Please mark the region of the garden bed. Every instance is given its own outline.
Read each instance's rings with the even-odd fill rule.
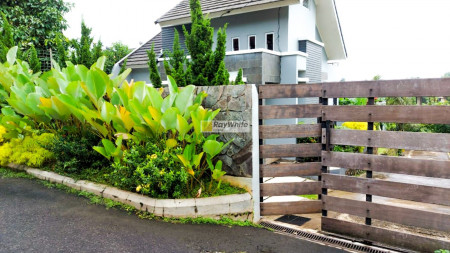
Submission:
[[[134,207],[138,210],[148,212],[160,217],[179,218],[189,218],[206,217],[219,218],[225,216],[233,219],[242,220],[251,220],[253,203],[250,193],[236,194],[222,196],[202,198],[176,199],[156,199],[144,196],[140,194],[126,191],[106,185],[83,180],[77,180],[51,172],[28,167],[23,165],[10,164],[7,166],[11,169],[22,170],[40,179],[65,185],[74,189],[84,191]]]

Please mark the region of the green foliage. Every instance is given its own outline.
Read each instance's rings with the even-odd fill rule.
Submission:
[[[6,56],[9,49],[15,45],[13,37],[12,28],[4,13],[1,13],[2,17],[2,29],[0,32],[0,59],[1,63],[6,61]]]
[[[150,80],[153,86],[153,87],[158,88],[162,87],[162,83],[160,75],[158,70],[157,63],[156,55],[154,51],[154,44],[153,44],[150,51],[147,51],[148,56],[149,60],[148,63],[150,76]]]
[[[117,62],[126,56],[131,52],[127,45],[125,45],[120,42],[115,42],[117,43],[113,43],[111,47],[107,47],[103,52],[103,53],[107,58],[106,62],[105,63],[105,73],[110,74],[115,63]],[[120,73],[123,73],[126,69],[126,63],[127,59],[125,59],[124,63],[121,68]]]
[[[66,42],[66,38],[62,34],[58,34],[55,40],[56,50],[57,48],[56,56],[56,60],[60,67],[66,67],[66,61],[70,60],[68,58],[67,48],[68,46]]]
[[[213,80],[213,85],[224,85],[229,83],[229,74],[225,66],[225,63],[222,61],[219,66],[219,68]]]
[[[105,64],[105,57],[102,57],[89,69],[81,65],[74,65],[69,62],[66,68],[61,69],[57,63],[53,62],[55,68],[41,75],[30,73],[28,64],[19,60],[15,61],[14,50],[10,50],[9,61],[0,65],[0,70],[6,74],[0,76],[0,81],[5,91],[8,108],[3,108],[2,121],[6,118],[17,123],[14,129],[18,136],[30,135],[26,130],[36,126],[55,133],[62,129],[71,135],[77,136],[81,139],[88,134],[95,135],[102,143],[93,149],[116,164],[124,165],[125,160],[123,155],[134,142],[142,146],[145,142],[158,143],[159,152],[170,152],[180,149],[167,162],[175,162],[182,171],[170,179],[166,178],[159,180],[174,181],[186,174],[190,180],[186,192],[200,188],[207,191],[203,181],[209,179],[219,181],[218,188],[223,174],[221,162],[216,162],[216,156],[228,145],[217,141],[217,135],[204,136],[204,131],[210,127],[212,121],[219,112],[203,108],[201,104],[206,95],[204,92],[194,97],[194,86],[189,85],[180,90],[173,78],[169,76],[169,95],[163,98],[161,94],[163,90],[149,87],[143,82],[129,83],[125,80],[129,70],[113,79],[102,70]],[[145,169],[140,175],[142,181],[153,180],[157,165],[148,160]],[[67,168],[75,167],[76,162],[65,159]],[[129,170],[134,174],[138,167],[133,167]],[[18,72],[25,73],[17,77]],[[70,147],[60,147],[61,150]],[[121,172],[116,174],[130,174]]]
[[[123,62],[119,72],[119,74],[122,74],[127,68],[127,60],[126,58]]]
[[[42,147],[49,145],[52,141],[55,135],[51,134],[45,133],[40,135],[27,136],[23,139],[14,139],[0,146],[0,163],[3,167],[11,163],[20,164],[29,166],[34,167],[40,167],[51,161],[53,158],[53,154],[49,151]]]
[[[185,196],[186,186],[188,179],[188,175],[186,171],[180,167],[178,163],[173,159],[173,155],[180,152],[180,147],[176,150],[171,150],[170,153],[164,150],[161,150],[156,144],[149,143],[146,147],[146,151],[147,155],[143,162],[137,167],[135,172],[139,177],[140,184],[137,186],[136,191],[141,192],[147,195],[158,198],[178,198]]]
[[[203,16],[199,0],[190,0],[191,18],[192,24],[190,32],[183,25],[183,30],[185,38],[185,44],[191,56],[190,68],[192,72],[192,82],[200,86],[220,85],[229,84],[229,80],[223,80],[229,75],[224,65],[221,64],[225,58],[226,40],[226,30],[227,24],[223,29],[219,29],[217,35],[217,44],[215,52],[212,50],[213,42],[214,29],[211,25],[210,19]],[[215,76],[220,75],[220,77]]]
[[[27,172],[18,171],[14,171],[9,169],[1,168],[0,166],[0,178],[18,178],[31,179],[35,178],[33,176],[26,173]]]
[[[243,71],[241,67],[239,70],[236,78],[234,84],[238,85],[243,84],[245,84],[243,80]]]
[[[37,52],[33,44],[30,48],[28,51],[28,60],[30,67],[33,72],[33,73],[37,73],[41,71],[41,63],[37,55]]]
[[[180,45],[178,30],[174,29],[175,34],[174,35],[173,47],[172,52],[165,52],[165,58],[169,58],[169,61],[164,60],[164,67],[167,75],[172,76],[179,87],[183,87],[191,83],[190,67],[184,52]],[[185,66],[188,68],[185,70]]]
[[[435,250],[434,253],[450,253],[450,250],[446,249],[438,249],[440,250]]]
[[[93,43],[94,39],[91,35],[92,29],[86,26],[85,22],[82,20],[81,27],[81,37],[79,40],[73,39],[71,42],[71,46],[73,49],[71,57],[72,64],[80,64],[88,67],[95,63],[103,54],[101,41],[96,42],[98,43]]]
[[[12,28],[13,40],[22,45],[34,44],[38,50],[46,49],[46,45],[53,46],[54,39],[58,33],[60,33],[67,28],[67,22],[63,16],[70,11],[71,4],[61,0],[46,0],[48,1],[36,0],[19,1],[11,0],[2,0],[0,3],[0,11],[6,14],[6,18],[10,21]],[[7,45],[8,49],[13,45]]]
[[[368,98],[339,98],[339,105],[357,105],[361,106],[363,105],[367,105],[368,100],[366,99]]]
[[[54,167],[58,172],[69,173],[81,173],[85,170],[99,170],[109,162],[99,153],[92,149],[93,146],[99,145],[101,139],[91,133],[86,133],[82,135],[78,135],[70,131],[66,130],[66,131],[59,132],[51,144],[45,147],[54,154],[55,160],[56,162]]]

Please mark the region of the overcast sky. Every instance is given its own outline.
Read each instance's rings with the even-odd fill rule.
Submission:
[[[349,59],[339,64],[342,75],[346,80],[367,80],[376,75],[381,75],[383,79],[393,79],[419,77],[423,78],[434,77],[440,77],[445,73],[450,71],[450,0],[336,0],[338,10]],[[65,0],[76,5],[66,17],[70,27],[65,33],[68,38],[80,37],[80,25],[82,17],[88,26],[93,28],[93,36],[101,39],[105,46],[119,41],[133,48],[147,41],[160,31],[160,27],[153,22],[177,4],[181,0]]]

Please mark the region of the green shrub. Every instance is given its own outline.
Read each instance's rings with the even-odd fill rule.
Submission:
[[[100,138],[88,132],[83,135],[85,136],[80,136],[68,133],[62,133],[55,138],[51,144],[46,147],[53,153],[56,160],[55,169],[67,173],[81,173],[85,169],[98,169],[108,165],[109,161],[96,151],[92,149],[92,147],[99,144],[101,140]]]
[[[109,179],[113,185],[126,190],[140,192],[146,195],[157,198],[179,198],[185,195],[189,176],[186,171],[176,161],[173,156],[181,153],[181,148],[174,149],[169,152],[169,150],[160,148],[164,144],[147,141],[145,145],[134,144],[129,150],[124,152],[124,158],[122,163],[117,162],[112,165],[114,170],[110,175]]]
[[[5,145],[0,146],[0,165],[5,166],[10,163],[25,165],[38,168],[53,160],[53,153],[43,147],[48,145],[54,140],[54,134],[45,133],[40,135],[27,136],[23,139],[13,139],[9,142],[4,144]]]

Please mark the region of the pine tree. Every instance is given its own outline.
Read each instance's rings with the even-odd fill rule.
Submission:
[[[215,52],[212,50],[214,30],[211,26],[210,19],[203,16],[199,0],[190,0],[191,16],[192,25],[190,33],[183,25],[183,30],[185,38],[185,43],[191,57],[190,63],[192,74],[192,80],[194,84],[207,86],[208,85],[216,85],[217,80],[222,80],[220,85],[229,84],[229,82],[223,80],[223,77],[229,75],[228,71],[226,70],[225,65],[221,68],[222,63],[225,57],[226,45],[226,26],[218,31],[217,36],[217,44]],[[217,75],[223,75],[218,77]]]
[[[179,87],[183,87],[190,83],[190,76],[186,76],[185,65],[187,64],[187,60],[185,55],[185,51],[181,47],[179,41],[179,37],[178,30],[174,29],[175,31],[172,52],[165,52],[165,58],[169,58],[169,61],[164,60],[164,67],[167,75],[169,75],[173,77]]]
[[[73,63],[78,64],[82,64],[86,66],[86,67],[90,67],[93,63],[93,59],[91,51],[91,47],[93,40],[93,39],[90,35],[92,29],[88,28],[82,20],[81,27],[81,37],[79,41],[75,40],[72,41],[72,46],[76,52],[72,55],[72,59]]]
[[[148,63],[150,76],[150,80],[153,86],[153,87],[158,88],[162,87],[162,84],[160,75],[158,70],[157,65],[156,55],[154,51],[154,44],[153,44],[150,51],[148,49],[147,52],[149,60]]]
[[[218,85],[228,85],[229,83],[229,74],[225,67],[225,63],[222,61],[219,66],[218,70],[212,83],[217,86]]]
[[[243,81],[243,71],[241,67],[238,72],[237,76],[234,83],[235,85],[246,84]]]
[[[11,47],[15,46],[13,37],[12,28],[6,17],[5,13],[1,13],[3,25],[2,23],[2,30],[0,33],[0,59],[1,63],[6,62],[6,56],[8,52]]]
[[[59,66],[61,67],[65,67],[66,65],[66,61],[69,61],[67,53],[66,48],[63,43],[63,39],[62,41],[63,36],[62,34],[58,34],[55,40],[56,48],[57,49],[56,60]]]
[[[30,67],[33,71],[33,73],[37,73],[41,71],[41,63],[37,55],[37,52],[33,44],[32,44],[29,50],[28,51],[28,60]]]
[[[102,55],[103,57],[103,52],[102,47],[103,45],[101,41],[99,40],[98,42],[94,44],[92,51],[92,64],[96,62]]]

